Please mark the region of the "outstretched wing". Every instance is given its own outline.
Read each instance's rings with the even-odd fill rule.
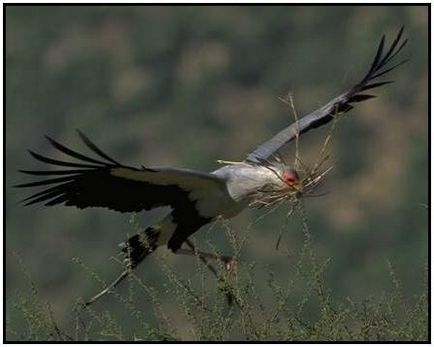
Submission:
[[[298,134],[302,134],[310,130],[321,126],[329,122],[338,114],[347,112],[353,108],[353,103],[364,101],[374,97],[373,95],[364,94],[363,92],[391,83],[391,81],[384,81],[378,82],[377,79],[407,61],[405,60],[393,65],[390,64],[395,56],[400,52],[407,42],[407,39],[401,42],[401,39],[404,27],[402,27],[387,51],[384,50],[385,42],[385,35],[382,36],[377,52],[369,70],[362,80],[348,91],[335,98],[324,106],[295,122],[258,147],[247,156],[246,160],[255,163],[267,160],[275,154],[287,143],[293,140]]]
[[[225,190],[225,182],[214,175],[185,169],[165,168],[138,168],[122,165],[105,154],[80,132],[80,137],[90,150],[97,155],[98,159],[92,158],[72,150],[48,137],[47,138],[51,145],[71,158],[78,159],[80,162],[63,161],[46,157],[29,151],[32,156],[39,161],[61,167],[61,170],[36,171],[20,170],[21,172],[34,176],[41,176],[45,179],[17,185],[16,187],[27,188],[42,188],[22,201],[27,205],[42,203],[49,206],[61,204],[80,208],[93,207],[103,207],[122,212],[137,212],[161,206],[170,206],[176,209],[186,209],[187,205],[192,205],[198,200],[217,190]]]

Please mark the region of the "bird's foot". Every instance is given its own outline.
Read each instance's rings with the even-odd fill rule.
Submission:
[[[221,259],[224,262],[227,273],[232,276],[235,275],[236,275],[238,268],[238,262],[235,258],[227,256],[222,256]]]

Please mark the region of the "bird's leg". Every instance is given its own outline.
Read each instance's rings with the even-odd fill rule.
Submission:
[[[183,249],[179,249],[176,254],[196,255],[200,257],[199,258],[216,277],[219,280],[219,276],[216,269],[209,263],[209,259],[216,259],[224,262],[229,273],[236,273],[236,261],[232,257],[226,256],[218,256],[214,254],[198,251],[196,249],[194,245],[188,238],[185,242],[192,250]],[[142,259],[138,260],[137,263],[132,266],[127,264],[127,268],[110,284],[97,294],[85,303],[86,307],[87,306],[91,305],[102,297],[108,294],[120,283],[129,275],[134,268],[138,266],[145,257],[142,257]]]
[[[110,284],[97,294],[85,303],[85,306],[88,306],[92,304],[102,297],[109,293],[120,283],[144,260],[149,253],[145,252],[133,262],[129,261],[131,249],[123,243],[119,246],[123,248],[127,247],[125,250],[127,257],[124,261],[125,266],[125,270]]]
[[[218,277],[217,272],[213,266],[209,263],[209,259],[218,260],[222,261],[225,265],[228,272],[232,274],[236,272],[237,268],[237,264],[236,260],[232,257],[228,256],[219,256],[215,254],[200,251],[196,249],[194,245],[188,238],[185,242],[190,248],[190,250],[184,249],[180,249],[175,253],[180,254],[198,256],[201,261]]]
[[[103,296],[111,292],[120,282],[126,278],[132,269],[126,269],[109,285],[85,303],[85,306],[89,306],[95,302]]]
[[[232,257],[228,256],[218,256],[214,254],[204,252],[196,250],[194,245],[188,238],[185,242],[190,248],[190,250],[182,249],[178,249],[176,253],[179,254],[198,256],[199,258],[215,276],[219,282],[222,280],[218,274],[215,268],[209,262],[210,259],[219,260],[225,263],[226,269],[230,275],[236,273],[237,269],[237,264],[236,260]],[[234,295],[231,290],[227,288],[224,292],[227,299],[228,305],[231,306],[234,302],[240,307],[241,307],[239,303]]]

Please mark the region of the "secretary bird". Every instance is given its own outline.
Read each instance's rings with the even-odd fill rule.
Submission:
[[[54,159],[29,151],[32,157],[41,162],[58,166],[61,170],[49,170],[39,171],[19,170],[24,173],[35,176],[55,176],[57,177],[16,185],[22,188],[42,187],[42,189],[22,201],[27,205],[42,203],[46,206],[63,205],[76,207],[80,209],[91,207],[103,207],[120,212],[138,212],[164,206],[171,206],[171,211],[158,223],[151,226],[126,240],[122,249],[128,265],[126,270],[108,287],[87,303],[91,303],[112,289],[159,246],[165,245],[175,253],[188,254],[197,254],[203,259],[217,256],[195,250],[188,238],[200,228],[219,217],[230,218],[238,214],[256,200],[259,194],[265,199],[285,196],[302,193],[307,181],[301,179],[296,169],[278,159],[283,146],[312,129],[325,125],[339,115],[350,111],[355,103],[367,100],[375,96],[364,94],[367,91],[392,82],[377,79],[406,61],[391,64],[394,59],[407,43],[407,39],[402,40],[403,26],[387,50],[385,47],[385,36],[383,35],[371,65],[365,76],[349,90],[338,96],[322,107],[298,120],[255,149],[241,162],[223,162],[227,164],[210,173],[170,167],[134,167],[123,165],[106,154],[94,144],[83,133],[78,132],[81,139],[95,156],[91,157],[68,148],[47,136],[48,140],[53,147],[76,161]],[[231,257],[218,257],[228,265],[231,265]],[[185,242],[191,249],[181,248]]]

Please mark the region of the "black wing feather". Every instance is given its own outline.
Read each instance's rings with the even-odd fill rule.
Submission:
[[[377,52],[372,63],[369,71],[368,74],[372,73],[375,68],[378,64],[382,55],[384,47],[385,41],[385,35],[382,35]]]
[[[76,174],[83,173],[87,170],[41,170],[42,171],[36,170],[18,170],[19,172],[32,175],[41,176],[59,175]]]
[[[30,150],[27,151],[31,154],[32,158],[33,157],[37,160],[45,163],[50,164],[67,167],[91,168],[95,169],[101,167],[99,166],[80,163],[75,163],[63,161],[58,160],[49,158],[36,153]]]
[[[361,90],[361,91],[365,91],[371,89],[378,88],[378,87],[392,83],[394,82],[392,81],[383,81],[385,82],[381,82],[369,84],[365,85]]]
[[[222,181],[215,176],[182,169],[154,169],[143,167],[139,169],[123,165],[112,159],[104,153],[79,131],[81,140],[95,153],[107,161],[100,161],[77,152],[48,137],[47,138],[53,147],[71,158],[77,159],[81,162],[72,162],[54,159],[29,151],[32,156],[39,161],[61,167],[74,167],[78,169],[70,170],[20,170],[22,173],[38,177],[45,176],[57,176],[53,178],[49,178],[16,185],[19,188],[43,188],[21,201],[26,205],[41,203],[50,206],[61,204],[80,208],[95,207],[103,207],[122,212],[137,212],[161,206],[171,206],[179,211],[194,209],[194,201],[190,200],[189,195],[193,189],[221,189],[225,186]],[[190,179],[190,186],[185,186],[185,181]]]
[[[102,158],[107,160],[113,164],[117,165],[118,166],[122,166],[120,163],[114,160],[106,154],[93,143],[92,143],[88,137],[83,134],[79,129],[76,130],[79,136],[82,140],[88,147],[90,149]]]
[[[68,148],[62,145],[48,136],[45,136],[48,141],[49,141],[51,145],[60,151],[72,157],[83,161],[90,162],[100,165],[105,165],[105,163],[101,161],[97,160],[94,159],[79,153]]]
[[[385,54],[385,36],[383,35],[378,46],[377,50],[368,72],[361,81],[348,91],[333,99],[329,103],[297,121],[281,131],[272,138],[258,147],[246,157],[246,161],[254,163],[259,163],[264,160],[267,160],[277,153],[285,144],[293,140],[298,134],[302,134],[310,130],[328,123],[338,114],[347,112],[353,108],[352,103],[361,102],[369,99],[375,96],[362,94],[361,92],[379,87],[393,82],[391,81],[383,81],[377,82],[376,79],[388,73],[407,61],[405,60],[391,66],[388,65],[393,59],[404,47],[408,41],[407,39],[400,43],[404,29],[403,26]]]
[[[81,176],[79,175],[74,175],[72,176],[67,176],[53,179],[49,179],[40,181],[36,181],[28,183],[23,184],[15,185],[15,187],[20,188],[25,188],[38,186],[45,185],[52,185],[50,184],[65,182],[73,180]]]

